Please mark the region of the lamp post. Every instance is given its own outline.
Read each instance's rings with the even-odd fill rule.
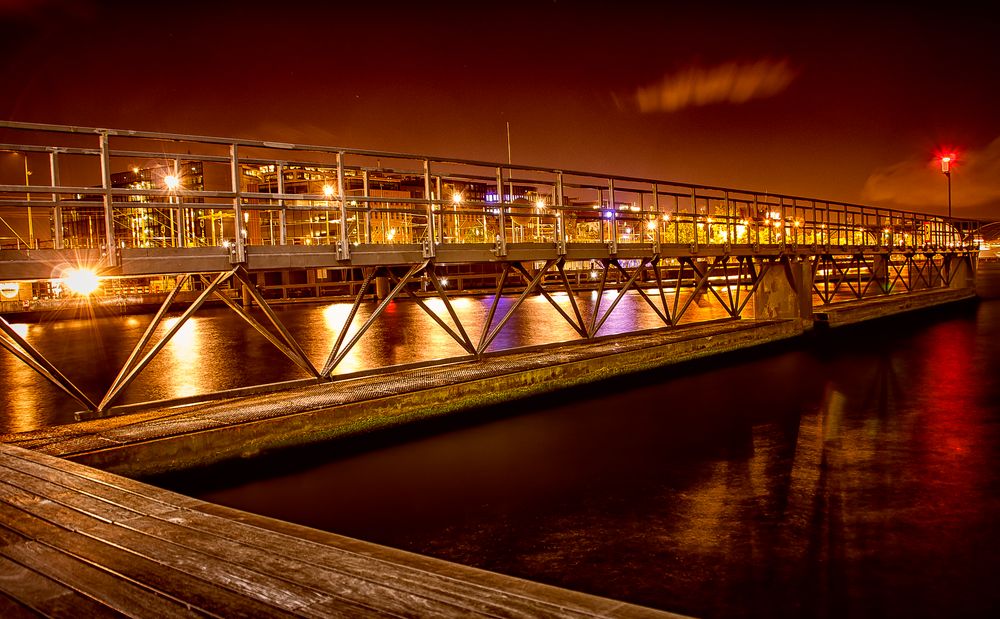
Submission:
[[[33,249],[35,244],[33,228],[33,222],[32,211],[30,203],[30,190],[26,191],[27,212],[28,226],[29,244]],[[24,153],[25,182],[26,186],[30,186],[30,181],[31,171],[29,171],[27,154]]]
[[[953,156],[948,155],[941,158],[941,172],[947,177],[948,199],[948,214],[949,220],[952,216],[952,199],[951,186],[950,165],[953,160]]]

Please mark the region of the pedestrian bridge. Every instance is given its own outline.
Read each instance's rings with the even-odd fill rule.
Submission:
[[[848,301],[974,285],[982,222],[798,196],[569,170],[304,144],[0,121],[0,148],[18,162],[0,178],[0,284],[10,311],[27,295],[59,303],[82,297],[74,278],[101,284],[105,297],[134,289],[156,296],[160,308],[116,378],[99,394],[85,393],[2,316],[0,344],[94,414],[111,412],[123,393],[182,326],[210,298],[228,305],[314,381],[325,382],[370,326],[395,299],[412,298],[472,359],[483,356],[527,297],[541,294],[583,340],[596,337],[625,294],[639,295],[667,329],[678,326],[695,300],[706,298],[722,307],[728,319],[812,319],[813,309]],[[268,288],[291,272],[306,272],[311,283],[354,301],[325,360],[310,359],[273,310]],[[479,333],[469,333],[450,301],[457,292],[488,290],[494,297]],[[181,298],[187,309],[168,328],[163,319]],[[359,308],[373,296],[378,302],[362,324],[355,323]],[[596,295],[596,303],[584,309],[578,301],[582,291]],[[473,282],[459,290],[449,280]]]

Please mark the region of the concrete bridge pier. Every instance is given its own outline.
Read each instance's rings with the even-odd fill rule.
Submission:
[[[375,283],[375,293],[378,300],[384,299],[389,296],[390,291],[389,280],[387,276],[377,276],[374,281]]]
[[[946,275],[950,283],[949,288],[954,289],[975,289],[976,265],[974,259],[971,255],[948,255],[945,260],[945,269]]]
[[[889,262],[890,258],[888,254],[879,254],[881,255],[872,256],[870,269],[873,281],[872,286],[877,286],[878,290],[884,294],[889,294],[891,282],[889,267]]]
[[[800,260],[793,258],[785,258],[780,261],[772,262],[763,267],[759,283],[753,297],[754,315],[755,319],[800,319],[804,328],[812,327],[813,317],[813,307],[812,296],[813,280],[811,264],[808,260]]]

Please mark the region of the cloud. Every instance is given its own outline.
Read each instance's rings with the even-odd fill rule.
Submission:
[[[636,89],[632,101],[641,113],[674,112],[687,108],[721,103],[741,104],[751,100],[774,96],[787,88],[798,75],[787,60],[762,59],[751,63],[730,62],[711,68],[691,67],[677,73],[665,76],[660,82]]]
[[[876,204],[916,210],[932,210],[942,213],[947,207],[947,186],[938,161],[923,158],[899,162],[877,170],[869,176],[862,191],[864,200]],[[982,149],[959,152],[957,161],[952,167],[952,187],[953,215],[1000,219],[1000,136]]]

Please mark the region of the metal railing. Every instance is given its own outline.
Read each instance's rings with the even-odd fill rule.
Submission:
[[[424,258],[434,258],[440,246],[488,246],[501,259],[515,243],[552,247],[561,255],[573,244],[601,244],[613,255],[626,246],[651,246],[655,254],[665,246],[681,252],[734,249],[784,251],[806,249],[868,248],[886,251],[972,251],[978,222],[913,212],[811,198],[668,181],[449,158],[288,143],[2,121],[0,149],[24,157],[25,181],[0,183],[0,242],[3,248],[101,249],[109,266],[120,264],[120,250],[138,248],[228,247],[234,263],[244,262],[247,246],[328,245],[340,260],[350,260],[352,249],[360,245],[420,245]]]

